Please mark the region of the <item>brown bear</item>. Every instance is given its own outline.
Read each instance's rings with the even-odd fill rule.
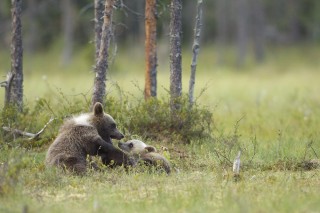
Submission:
[[[60,129],[57,137],[53,143],[50,146],[46,155],[46,166],[56,166],[64,168],[77,174],[84,174],[87,169],[87,156],[100,155],[105,164],[109,163],[112,161],[117,165],[131,165],[132,162],[128,156],[122,151],[114,146],[113,145],[111,139],[116,139],[121,140],[124,136],[119,131],[113,118],[109,115],[104,113],[102,103],[96,103],[93,108],[93,112],[81,114],[80,115],[66,120]]]
[[[136,161],[137,162],[141,161],[145,164],[149,166],[153,166],[157,169],[164,170],[169,175],[171,171],[171,167],[169,161],[164,157],[158,153],[155,147],[148,145],[143,142],[139,140],[130,140],[126,142],[119,142],[118,147],[119,145],[119,148],[129,153]]]

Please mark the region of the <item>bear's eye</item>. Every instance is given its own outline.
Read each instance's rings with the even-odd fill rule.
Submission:
[[[111,128],[116,128],[116,124],[114,123],[112,123],[111,126]]]
[[[133,148],[133,143],[130,143],[129,146],[129,148]]]

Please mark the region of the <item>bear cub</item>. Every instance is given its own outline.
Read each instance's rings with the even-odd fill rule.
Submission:
[[[125,165],[132,165],[131,161],[127,154],[114,146],[111,139],[116,139],[120,140],[124,137],[122,133],[120,133],[113,118],[109,114],[104,113],[102,104],[97,102],[94,106],[92,113],[85,113],[75,117],[66,120],[60,129],[57,137],[54,142],[50,146],[46,155],[46,166],[54,166],[61,167],[69,171],[74,172],[77,174],[82,174],[86,173],[87,167],[87,156],[100,155],[104,163],[106,164],[112,161],[118,165],[124,164]]]
[[[118,147],[119,145],[119,148],[126,152],[136,160],[136,162],[142,161],[144,163],[149,166],[153,166],[158,169],[165,170],[166,174],[170,174],[171,170],[171,167],[169,161],[163,156],[158,153],[155,147],[148,145],[143,142],[139,140],[130,140],[126,142],[119,142]]]

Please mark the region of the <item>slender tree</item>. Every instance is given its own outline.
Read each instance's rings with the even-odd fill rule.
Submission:
[[[99,56],[94,70],[96,74],[95,76],[92,101],[92,106],[97,102],[104,103],[106,91],[106,75],[108,67],[108,49],[110,45],[110,41],[112,34],[112,20],[113,8],[115,1],[115,0],[105,0],[104,20],[102,28],[101,41],[99,51]]]
[[[61,6],[62,13],[62,17],[63,39],[63,49],[61,61],[63,65],[66,65],[70,63],[72,56],[73,52],[74,40],[75,22],[76,13],[75,15],[75,10],[73,2],[73,0],[63,0]]]
[[[177,110],[180,108],[180,104],[177,101],[180,96],[181,98],[182,88],[182,80],[181,82],[182,74],[182,61],[181,46],[182,24],[181,20],[182,18],[182,0],[171,0],[170,23],[170,94],[171,110]]]
[[[22,111],[23,105],[23,58],[22,35],[22,26],[21,22],[22,0],[12,0],[12,7],[11,11],[12,17],[12,30],[11,53],[11,72],[13,77],[10,83],[11,85],[7,87],[10,88],[10,94],[6,102],[15,105],[18,109],[18,110]]]
[[[215,0],[215,12],[216,16],[217,34],[217,60],[219,64],[224,64],[225,62],[225,56],[226,42],[228,25],[230,17],[230,16],[228,12],[228,8],[230,7],[228,3],[229,0]]]
[[[24,38],[24,52],[30,53],[34,53],[37,47],[38,41],[38,37],[40,33],[39,34],[39,29],[37,21],[37,12],[40,10],[36,7],[38,6],[38,2],[35,0],[29,0],[27,3],[26,11],[25,12],[26,20],[28,20],[28,22],[23,26],[26,28],[26,32]]]
[[[191,68],[191,72],[189,84],[189,100],[190,106],[192,106],[194,102],[194,91],[195,77],[197,62],[197,60],[200,48],[201,24],[202,26],[202,5],[203,1],[202,0],[198,0],[197,3],[197,10],[195,26],[194,31],[194,39],[192,49],[193,54],[192,57]]]
[[[156,41],[157,31],[156,27],[157,23],[157,10],[156,6],[157,2],[156,0],[146,0],[145,5],[145,55],[146,59],[145,82],[145,99],[147,99],[151,97],[156,97],[157,93],[157,57],[157,53],[156,48],[157,46]]]
[[[247,6],[248,0],[236,0],[237,4],[236,3],[237,17],[237,44],[237,66],[240,67],[245,63],[246,56],[247,54],[248,34],[248,10]]]
[[[252,12],[252,24],[253,38],[254,48],[255,60],[260,63],[264,60],[265,56],[265,47],[264,49],[265,43],[265,17],[264,4],[263,0],[251,0]]]
[[[95,15],[95,52],[95,58],[97,63],[98,57],[99,59],[99,54],[101,38],[102,29],[104,18],[103,20],[104,10],[104,0],[96,0],[94,1]]]

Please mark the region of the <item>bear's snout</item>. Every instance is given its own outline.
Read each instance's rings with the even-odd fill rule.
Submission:
[[[115,139],[120,140],[124,138],[124,135],[118,131],[117,132],[116,131],[114,135],[113,133],[110,137],[113,139]]]
[[[124,138],[124,136],[121,132],[120,135],[119,140]]]

